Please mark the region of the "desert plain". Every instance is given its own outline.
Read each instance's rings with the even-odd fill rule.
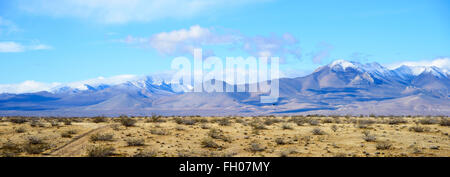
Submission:
[[[114,118],[108,117],[75,118],[51,117],[0,117],[0,157],[7,157],[450,157],[450,119],[445,116],[432,117],[428,116],[324,116],[317,115],[305,116],[264,116],[242,117],[237,116],[221,117],[177,116],[160,116],[155,115],[146,117],[134,117],[122,116]]]

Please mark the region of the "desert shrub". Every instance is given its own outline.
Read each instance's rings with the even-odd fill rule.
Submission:
[[[288,157],[289,153],[285,151],[284,151],[280,153],[280,157]]]
[[[304,124],[309,122],[309,119],[305,117],[294,117],[289,121],[291,121],[298,125],[298,126],[302,126]]]
[[[23,150],[29,154],[39,154],[50,148],[50,145],[46,143],[43,137],[42,136],[32,135],[27,137],[27,144],[26,142],[24,146],[23,144]]]
[[[311,126],[315,126],[320,125],[320,122],[318,120],[314,119],[310,119],[308,122]]]
[[[252,152],[257,152],[264,151],[265,149],[262,145],[256,142],[252,142],[250,145],[250,149],[248,149]]]
[[[199,156],[192,150],[182,150],[177,152],[178,157],[192,157]]]
[[[368,131],[364,131],[363,134],[363,140],[365,140],[367,142],[372,142],[376,141],[376,139],[375,135],[370,134],[370,132]]]
[[[136,152],[133,156],[134,157],[155,157],[157,156],[157,152],[155,150],[147,149],[143,149],[145,150],[140,150]]]
[[[210,129],[209,133],[208,131],[208,136],[209,136],[214,139],[218,139],[222,140],[226,142],[230,142],[232,141],[230,137],[224,135],[222,130],[217,129],[213,128],[214,129]]]
[[[121,124],[126,127],[131,127],[135,125],[137,121],[136,119],[127,117],[122,117],[120,120]]]
[[[168,131],[164,129],[153,129],[149,131],[151,132],[149,133],[156,135],[169,135],[170,134],[169,131]]]
[[[218,120],[218,124],[221,126],[230,126],[231,124],[230,120],[228,119],[230,118],[223,118]]]
[[[45,144],[44,138],[40,136],[32,135],[27,137],[28,144]]]
[[[319,128],[314,128],[312,131],[313,135],[324,135],[327,133],[325,132]]]
[[[260,130],[258,129],[252,129],[252,134],[257,135],[261,134],[260,133]]]
[[[239,123],[244,126],[247,126],[249,124],[245,121],[247,120],[241,119],[236,119],[235,122],[238,123]]]
[[[120,124],[112,124],[111,127],[113,130],[118,131],[120,130]]]
[[[378,150],[387,150],[391,148],[392,146],[392,144],[390,142],[386,141],[379,141],[378,143],[377,141],[376,148]]]
[[[66,138],[72,138],[72,134],[71,134],[67,132],[62,132],[61,135],[61,137]]]
[[[96,116],[98,117],[93,117],[92,120],[92,122],[97,123],[107,122],[108,121],[106,117],[102,116]]]
[[[26,132],[26,128],[24,127],[20,127],[14,130],[16,131],[14,132],[18,133],[22,133]]]
[[[114,155],[114,153],[115,149],[113,147],[109,146],[93,146],[87,149],[89,158],[90,157],[106,157]]]
[[[261,124],[252,124],[252,128],[258,130],[264,130],[268,129],[265,125]]]
[[[195,119],[187,118],[180,118],[178,117],[174,119],[177,124],[192,125],[196,124],[196,120]]]
[[[28,153],[29,154],[40,154],[50,148],[50,146],[48,144],[44,143],[40,144],[25,144],[23,147],[24,151]]]
[[[149,120],[146,122],[155,122],[153,123],[162,122],[166,122],[166,120],[164,120],[162,116],[154,114],[153,113]]]
[[[209,136],[215,139],[219,139],[222,135],[222,131],[218,129],[214,128],[212,129],[208,132],[208,134]]]
[[[202,140],[201,145],[203,146],[201,147],[208,148],[219,148],[220,146],[211,139],[209,138]]]
[[[186,130],[185,127],[181,126],[177,126],[174,128],[178,131],[182,131]]]
[[[266,130],[267,128],[264,124],[260,122],[255,120],[256,121],[251,122],[250,125],[253,129],[258,130]]]
[[[207,118],[201,117],[197,117],[193,119],[193,121],[194,119],[196,123],[208,123],[209,122]],[[230,119],[231,119],[231,117],[227,117]]]
[[[370,134],[370,131],[366,130],[365,130],[361,133],[365,136],[366,136]]]
[[[406,120],[402,118],[392,118],[388,120],[387,123],[387,124],[394,125],[407,123],[407,120]]]
[[[111,141],[113,140],[114,134],[110,133],[97,133],[92,135],[91,134],[90,140],[94,142],[97,141]]]
[[[266,125],[269,126],[273,124],[283,122],[281,121],[283,120],[274,118],[270,119],[271,118],[267,119],[264,121],[265,126]]]
[[[77,131],[73,130],[69,130],[65,131],[61,133],[61,137],[68,138],[72,138],[73,135],[77,133]]]
[[[357,123],[357,127],[363,129],[368,128],[370,124],[371,125],[375,123],[375,122],[374,120],[364,119],[360,119],[362,120],[357,120],[356,123]]]
[[[69,130],[65,131],[68,132],[70,134],[77,134],[79,132],[76,130]]]
[[[283,124],[282,127],[283,130],[291,130],[294,128],[289,124]]]
[[[10,118],[9,121],[16,124],[22,124],[27,122],[29,121],[25,118],[21,117],[16,117],[18,118]]]
[[[442,126],[450,126],[450,119],[446,118],[442,118],[439,124]]]
[[[289,144],[289,142],[282,138],[276,138],[275,141],[276,144],[281,145]]]
[[[335,132],[339,129],[338,128],[336,125],[332,125],[331,128],[332,131]]]
[[[347,157],[347,154],[345,153],[337,153],[333,156],[336,157]]]
[[[418,122],[421,124],[425,125],[438,124],[439,122],[440,121],[434,118],[423,118],[425,119],[420,119]]]
[[[67,118],[59,120],[65,124],[63,125],[72,125],[72,120]]]
[[[50,121],[51,126],[54,127],[58,127],[59,126],[59,122],[55,121]]]
[[[323,122],[324,123],[333,123],[333,119],[329,118],[328,119],[324,119]]]
[[[209,125],[205,124],[201,124],[200,128],[201,127],[203,129],[209,129],[211,127]]]
[[[141,138],[130,138],[126,140],[128,146],[144,146],[145,144],[145,139]]]
[[[21,145],[13,142],[12,141],[8,141],[4,143],[1,148],[2,152],[2,156],[6,157],[10,157],[15,156],[19,153],[23,151],[23,149]]]
[[[33,127],[45,127],[45,125],[42,121],[38,120],[33,120],[30,122],[30,126]]]
[[[428,127],[417,126],[419,125],[411,127],[407,130],[415,132],[425,132],[429,131],[430,128]]]
[[[74,122],[78,122],[79,123],[84,121],[84,119],[80,118],[72,118],[70,119]]]

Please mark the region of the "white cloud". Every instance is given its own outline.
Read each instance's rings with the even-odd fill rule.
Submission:
[[[0,53],[10,53],[23,52],[25,49],[25,47],[18,43],[14,42],[0,42]]]
[[[0,42],[0,53],[14,53],[23,52],[29,50],[47,50],[52,49],[52,47],[47,45],[41,44],[25,46],[19,43],[15,42],[8,41],[6,42]]]
[[[205,45],[217,45],[224,44],[236,41],[237,36],[229,35],[226,34],[224,35],[213,32],[213,30],[209,28],[204,28],[196,25],[191,27],[188,29],[184,29],[176,30],[168,32],[164,32],[153,35],[149,40],[150,47],[154,48],[160,53],[169,55],[176,54],[181,54],[192,53],[194,48],[201,47]]]
[[[269,36],[243,37],[244,40],[242,46],[243,50],[254,56],[261,57],[272,57],[272,56],[284,58],[288,55],[291,55],[299,59],[301,58],[301,51],[299,46],[298,41],[295,37],[288,33],[286,33],[280,36],[273,34]]]
[[[49,91],[53,88],[60,85],[60,83],[45,83],[33,81],[27,81],[17,84],[1,84],[0,87],[0,93],[11,93],[15,94],[24,93],[30,93],[44,91]]]
[[[286,33],[280,36],[273,34],[270,36],[260,36],[250,37],[242,35],[236,32],[232,33],[221,33],[212,28],[205,28],[195,24],[187,29],[182,29],[158,33],[150,37],[137,37],[129,36],[121,41],[128,44],[138,45],[146,47],[150,47],[162,54],[169,55],[192,54],[194,48],[204,48],[210,46],[227,45],[231,48],[235,49],[238,48],[245,52],[257,57],[263,56],[267,57],[276,56],[284,58],[288,55],[291,55],[297,58],[301,58],[301,53],[298,41],[295,37],[288,33]],[[214,53],[210,50],[204,49],[205,55],[211,56]]]
[[[240,36],[229,34],[220,34],[211,28],[204,28],[198,25],[194,25],[187,29],[183,29],[175,30],[167,32],[163,32],[155,34],[150,37],[134,37],[130,35],[126,38],[120,41],[128,44],[137,45],[145,47],[150,47],[162,54],[169,55],[192,54],[194,48],[201,48],[207,45],[217,45],[228,44],[233,43],[239,41]],[[206,50],[203,52],[212,52],[207,50]]]
[[[317,45],[317,50],[313,52],[312,52],[309,54],[313,57],[312,58],[313,63],[318,64],[322,63],[324,59],[328,58],[330,56],[330,52],[332,51],[334,47],[332,45],[325,42],[322,42]]]
[[[29,12],[40,14],[55,16],[65,16],[89,19],[93,19],[103,23],[124,23],[132,21],[144,22],[149,21],[168,18],[189,18],[207,12],[214,12],[219,9],[239,6],[255,2],[262,2],[262,0],[206,0],[56,0],[20,0],[19,4],[21,8]]]
[[[439,68],[445,72],[448,73],[450,73],[450,58],[439,58],[432,60],[414,61],[407,61],[396,63],[394,63],[387,66],[391,69],[394,69],[399,67],[403,65],[408,66],[428,66],[426,67],[434,66]]]
[[[48,45],[42,44],[37,44],[39,45],[34,45],[27,47],[31,50],[48,50],[52,49],[52,47]]]

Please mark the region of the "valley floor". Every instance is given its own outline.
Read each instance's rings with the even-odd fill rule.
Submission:
[[[5,117],[1,118],[0,127],[0,156],[33,156],[73,157],[86,156],[96,157],[100,156],[131,157],[184,157],[188,156],[203,157],[219,156],[232,157],[352,157],[375,157],[379,156],[410,157],[433,156],[450,157],[450,121],[448,117],[350,117],[332,116],[328,117],[312,116],[258,117],[153,117],[134,117],[108,118],[104,117],[88,118],[39,118]]]

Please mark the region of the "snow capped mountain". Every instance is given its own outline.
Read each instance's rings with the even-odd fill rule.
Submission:
[[[447,77],[447,74],[446,74],[440,69],[434,66],[429,66],[431,67],[420,67],[419,72],[415,72],[418,73],[422,74],[425,73],[429,73],[439,78],[443,78]]]
[[[157,88],[165,88],[166,90],[170,90],[170,84],[166,83],[164,79],[157,77],[148,76],[140,77],[132,75],[121,75],[123,76],[118,76],[107,78],[100,77],[95,79],[86,80],[86,81],[75,82],[67,84],[62,84],[49,90],[54,93],[69,92],[93,91],[103,90],[112,87],[121,85],[121,87],[135,87],[139,89],[150,90]]]
[[[422,74],[429,74],[438,78],[444,80],[448,78],[448,74],[439,68],[434,66],[409,66],[403,65],[397,68],[389,69],[375,62],[371,63],[363,64],[356,62],[341,60],[337,60],[326,66],[335,72],[343,72],[347,73],[358,72],[361,74],[354,74],[350,79],[352,83],[360,83],[365,80],[369,83],[375,83],[379,84],[383,83],[394,84],[401,84],[406,85],[411,84],[411,81]]]
[[[330,68],[336,71],[344,71],[348,68],[350,68],[358,70],[361,68],[360,64],[356,62],[352,62],[344,60],[337,60],[328,65]]]
[[[348,69],[352,69],[361,72],[366,72],[372,74],[383,76],[385,76],[391,74],[390,70],[375,62],[371,63],[363,64],[357,62],[342,60],[337,60],[328,65],[333,71],[347,71]]]
[[[110,87],[124,84],[128,86],[150,91],[155,88],[173,92],[188,92],[193,89],[192,85],[175,85],[171,89],[171,77],[173,73],[163,73],[149,76],[121,75],[108,78],[102,77],[81,81],[63,84],[64,83],[53,83],[49,84],[32,81],[28,81],[18,84],[14,84],[0,85],[0,93],[13,93],[17,94],[24,93],[30,93],[43,91],[47,91],[53,93],[61,93],[68,92],[77,93],[83,91],[90,91],[103,90]],[[403,65],[393,69],[389,69],[375,62],[371,63],[362,64],[358,62],[342,60],[337,60],[329,64],[319,68],[311,74],[314,74],[326,68],[335,73],[344,72],[337,78],[318,78],[323,82],[327,82],[324,80],[343,80],[345,84],[357,85],[366,84],[379,84],[384,83],[395,84],[399,83],[404,84],[409,84],[413,78],[418,76],[423,73],[429,73],[439,78],[448,78],[449,74],[434,66],[409,66]]]
[[[450,89],[450,80],[447,74],[437,67],[401,66],[393,69],[389,69],[377,63],[362,64],[357,62],[338,60],[315,70],[312,74],[303,77],[279,79],[280,91],[278,102],[269,105],[260,103],[259,97],[264,93],[234,93],[209,93],[203,92],[195,93],[191,92],[192,86],[173,87],[169,80],[171,75],[156,75],[141,77],[126,75],[108,78],[98,78],[74,83],[46,85],[30,82],[20,85],[22,90],[28,91],[22,87],[29,85],[34,85],[29,93],[0,94],[0,115],[68,115],[72,116],[134,114],[148,115],[152,113],[157,113],[170,115],[181,114],[209,115],[298,113],[311,114],[317,113],[326,114],[389,114],[450,115],[449,93]],[[6,90],[14,90],[15,85],[9,85]],[[36,86],[46,86],[44,90],[38,90]],[[413,99],[414,103],[404,102]]]
[[[403,65],[393,70],[394,71],[401,76],[405,77],[416,76],[417,76],[425,72],[426,73],[430,73],[435,76],[441,78],[447,77],[447,74],[443,71],[437,67],[433,66],[409,66]]]

